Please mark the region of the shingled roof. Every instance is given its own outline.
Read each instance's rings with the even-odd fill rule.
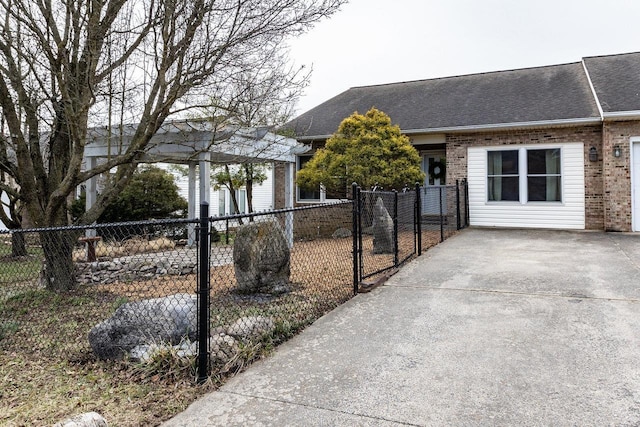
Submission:
[[[284,126],[293,130],[299,140],[323,139],[335,132],[340,122],[354,112],[364,113],[374,106],[389,115],[394,123],[398,124],[405,133],[421,133],[523,126],[530,126],[535,124],[596,122],[600,120],[600,114],[582,63],[578,62],[566,64],[398,83],[352,88],[306,112]]]
[[[588,57],[584,58],[584,62],[597,95],[601,107],[605,117],[614,117],[622,113],[634,112],[636,115],[640,110],[640,52],[606,56]]]

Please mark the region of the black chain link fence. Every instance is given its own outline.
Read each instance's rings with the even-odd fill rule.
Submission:
[[[154,221],[4,232],[0,233],[0,352],[25,352],[37,357],[79,360],[132,358],[137,361],[149,361],[162,352],[195,361],[198,348],[198,310],[203,295],[199,293],[199,272],[204,272],[208,288],[210,331],[207,351],[212,375],[237,369],[259,353],[259,347],[278,343],[353,296],[352,237],[352,202],[267,213],[209,218],[208,246],[209,270],[199,268],[200,225],[197,220]]]
[[[466,180],[453,185],[406,188],[400,192],[389,192],[374,190],[364,191],[354,186],[352,190],[358,200],[357,211],[357,221],[354,227],[358,236],[355,243],[354,252],[358,254],[358,282],[371,278],[364,285],[370,285],[384,273],[397,268],[410,259],[449,237],[459,230],[468,226],[468,194]]]
[[[423,248],[427,248],[445,240],[458,230],[468,227],[469,223],[468,208],[468,188],[467,181],[459,181],[454,185],[432,186],[420,187],[420,212],[421,220],[420,224],[422,233],[421,237]]]

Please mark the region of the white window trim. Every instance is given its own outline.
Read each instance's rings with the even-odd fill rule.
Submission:
[[[635,208],[638,204],[635,199],[636,197],[634,189],[638,186],[640,186],[640,182],[636,182],[636,173],[634,165],[635,160],[634,155],[634,144],[640,144],[640,136],[635,136],[630,138],[629,145],[629,151],[630,155],[629,162],[630,168],[629,172],[631,177],[631,218],[632,226],[631,230],[635,232],[640,231],[640,224],[638,224],[636,218],[638,218],[638,212],[634,212]]]
[[[545,145],[524,146],[506,146],[486,149],[487,156],[485,161],[488,162],[488,153],[499,151],[518,151],[518,165],[519,187],[519,201],[490,201],[488,192],[489,184],[488,167],[485,174],[486,183],[485,200],[485,204],[495,204],[507,206],[528,205],[541,205],[545,206],[556,205],[560,206],[564,205],[565,195],[565,185],[564,154],[564,148],[560,145]],[[561,157],[560,167],[561,187],[561,201],[528,201],[528,187],[527,158],[527,151],[532,150],[548,150],[551,149],[559,149]]]

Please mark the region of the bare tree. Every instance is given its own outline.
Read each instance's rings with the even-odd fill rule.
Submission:
[[[198,104],[230,83],[234,77],[260,66],[284,44],[287,37],[299,34],[322,18],[334,13],[345,0],[0,0],[0,104],[7,138],[0,138],[0,169],[15,179],[21,202],[35,226],[55,226],[68,224],[67,198],[78,185],[92,177],[116,168],[109,186],[102,191],[96,203],[80,220],[86,223],[92,223],[126,184],[149,147],[149,141],[167,118]],[[135,123],[133,133],[125,144],[114,135],[113,155],[94,169],[83,170],[83,160],[88,130],[92,125]],[[72,241],[41,237],[47,268],[44,279],[48,288],[60,290],[73,288]]]
[[[221,117],[225,124],[249,128],[276,128],[291,119],[296,104],[309,82],[311,71],[304,66],[296,67],[291,65],[286,51],[282,49],[273,49],[255,63],[253,68],[244,70],[236,75],[231,76],[229,84],[221,88],[221,92],[214,95],[211,99],[211,104],[202,109],[201,115],[207,117]],[[230,168],[228,164],[215,166],[212,172],[212,180],[218,189],[222,187],[229,189],[231,202],[236,212],[240,210],[235,189],[245,187],[248,213],[254,212],[253,203],[253,184],[261,185],[267,178],[265,166],[250,160],[238,160],[237,167]]]

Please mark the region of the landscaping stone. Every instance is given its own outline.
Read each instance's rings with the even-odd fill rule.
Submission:
[[[227,328],[227,334],[243,340],[258,339],[273,330],[275,326],[273,321],[271,318],[263,316],[249,316],[240,318]]]
[[[233,258],[237,285],[236,290],[241,293],[255,293],[264,292],[272,294],[283,293],[289,291],[290,263],[290,250],[285,236],[279,223],[275,219],[270,221],[256,222],[244,225],[238,228],[233,247]]]
[[[210,336],[209,349],[211,362],[214,363],[224,364],[231,360],[239,351],[239,347],[238,343],[234,337],[222,333]]]
[[[89,333],[89,342],[95,354],[102,359],[121,359],[138,345],[163,343],[176,345],[186,338],[194,340],[197,332],[197,296],[189,294],[176,294],[170,296],[127,303],[119,307],[110,318],[93,327]]]
[[[76,263],[78,282],[84,284],[93,284],[97,283],[108,284],[120,281],[150,279],[167,274],[174,275],[185,275],[197,273],[197,266],[195,262],[190,260],[169,260],[166,258],[154,259],[152,254],[149,259],[143,262],[138,260],[129,262],[123,262],[119,260],[94,262],[88,263]]]
[[[142,344],[135,347],[129,352],[128,356],[130,360],[144,363],[148,363],[153,360],[153,357],[157,354],[164,351],[170,351],[177,357],[182,358],[195,357],[197,354],[197,343],[186,340],[177,345],[172,346],[160,344]]]
[[[99,414],[95,412],[89,412],[87,413],[80,414],[68,419],[58,423],[53,426],[55,427],[107,427],[108,425],[106,420]]]
[[[373,254],[385,254],[394,253],[394,226],[393,221],[386,208],[382,199],[379,196],[375,203],[373,211],[373,217],[372,232],[374,237],[373,242]]]
[[[352,237],[352,231],[346,228],[339,228],[332,233],[332,238],[335,239],[345,238]]]

